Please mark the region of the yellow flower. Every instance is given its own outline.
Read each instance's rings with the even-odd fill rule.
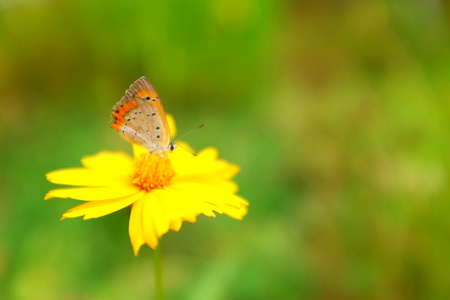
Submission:
[[[195,156],[180,147],[165,157],[150,155],[141,147],[133,145],[134,159],[123,153],[102,152],[82,159],[83,168],[64,169],[48,173],[46,178],[52,183],[84,187],[51,190],[46,194],[45,200],[52,198],[70,198],[88,202],[71,209],[64,213],[62,219],[82,216],[86,219],[101,217],[132,205],[129,223],[129,236],[136,256],[141,246],[146,243],[153,249],[157,248],[159,238],[170,230],[179,231],[183,221],[195,222],[198,215],[215,216],[214,212],[226,214],[236,219],[242,219],[247,212],[247,201],[236,195],[237,186],[231,179],[240,169],[236,166],[217,158],[217,149],[207,148]],[[174,132],[173,120],[169,117],[172,132]]]

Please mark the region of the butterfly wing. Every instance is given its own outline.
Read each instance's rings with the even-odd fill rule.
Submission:
[[[121,136],[128,141],[142,146],[152,153],[158,153],[167,151],[170,141],[170,131],[168,123],[162,104],[156,91],[148,79],[142,76],[141,78],[134,82],[126,92],[124,97],[118,102],[112,110],[113,119],[111,127],[118,131]]]

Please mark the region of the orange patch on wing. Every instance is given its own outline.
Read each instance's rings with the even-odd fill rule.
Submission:
[[[120,130],[119,129],[121,125],[122,124],[118,122],[114,122],[116,123],[111,124],[111,127],[116,130]]]
[[[137,101],[133,100],[129,100],[129,101],[123,103],[119,105],[116,109],[111,111],[112,115],[113,115],[114,119],[111,125],[112,129],[118,130],[122,125],[124,120],[124,116],[129,110],[138,106],[138,105]]]
[[[156,98],[157,96],[157,94],[156,93],[152,93],[148,91],[144,90],[137,92],[136,95],[137,97],[144,98],[147,96],[149,96],[151,98]]]

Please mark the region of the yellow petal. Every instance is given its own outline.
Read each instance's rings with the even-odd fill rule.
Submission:
[[[135,159],[137,159],[141,160],[143,155],[145,155],[149,152],[144,148],[135,144],[133,144],[133,150]]]
[[[143,236],[146,244],[147,244],[153,249],[157,248],[158,243],[158,239],[156,231],[152,217],[152,206],[148,204],[152,202],[154,196],[150,193],[146,193],[145,197],[141,200],[142,202],[142,226]]]
[[[211,175],[197,174],[193,174],[191,175],[185,175],[175,176],[172,180],[173,183],[178,182],[199,182],[227,190],[229,192],[234,193],[238,191],[238,186],[235,182],[218,178],[215,177]]]
[[[142,207],[143,199],[141,198],[133,204],[130,216],[129,225],[129,234],[135,256],[137,256],[140,248],[144,244],[145,244],[143,231],[142,228]]]
[[[236,193],[238,190],[238,186],[235,182],[226,180],[222,180],[214,178],[207,178],[209,179],[204,179],[204,181],[203,182],[209,185],[215,186],[221,188],[221,189],[225,189],[232,193]]]
[[[200,214],[202,209],[197,206],[197,201],[188,201],[189,194],[186,198],[186,195],[182,195],[176,192],[174,193],[167,189],[158,189],[151,192],[160,199],[161,206],[167,217],[169,222],[168,227],[175,231],[179,231],[181,227],[182,221],[196,222],[196,216]],[[210,212],[212,208],[208,208]]]
[[[167,217],[169,221],[169,228],[175,231],[179,231],[181,227],[182,221],[178,209],[174,210],[171,203],[170,198],[167,194],[167,191],[163,189],[156,189],[151,192],[160,200],[161,207],[164,212],[165,212]]]
[[[244,207],[249,204],[244,199],[231,193],[224,192],[220,192],[220,189],[203,184],[185,183],[174,183],[165,189],[169,190],[173,193],[178,192],[181,198],[188,199],[191,204],[195,203],[196,208],[202,213],[209,216],[212,210],[213,210],[219,213],[224,213],[236,219],[241,219],[247,213],[247,209]],[[204,205],[199,205],[200,202]],[[188,200],[184,201],[188,203]]]
[[[216,199],[215,201],[224,203],[224,204],[233,206],[238,208],[243,206],[247,206],[248,202],[238,196],[231,193],[227,190],[219,187],[209,185],[204,183],[194,182],[175,182],[169,186],[176,190],[197,195],[201,195],[209,197],[212,199]]]
[[[215,173],[214,175],[220,178],[225,179],[230,179],[239,172],[240,168],[238,166],[231,164],[225,162],[225,161],[220,160],[217,162],[221,165]]]
[[[52,198],[70,198],[78,200],[89,201],[93,201],[113,199],[131,195],[139,192],[140,188],[136,186],[132,185],[124,185],[120,186],[98,187],[68,188],[70,189],[61,189],[53,190],[47,193],[44,199],[45,200]]]
[[[210,147],[208,147],[197,154],[198,159],[200,159],[212,161],[216,160],[218,156],[218,152],[217,149]]]
[[[158,238],[159,238],[169,230],[169,224],[170,220],[166,212],[161,203],[161,200],[157,193],[155,193],[152,191],[149,196],[145,205],[148,205],[151,215],[147,216],[153,220],[155,230]]]
[[[178,175],[186,175],[201,174],[216,177],[222,179],[229,179],[235,175],[240,169],[235,165],[230,164],[225,161],[216,159],[217,155],[217,150],[213,148],[208,148],[202,151],[196,156],[179,147],[177,150],[168,154],[171,160],[175,170]]]
[[[186,143],[177,142],[177,148],[175,151],[167,153],[170,159],[177,172],[177,173],[181,174],[186,173],[190,173],[191,169],[195,170],[195,160],[196,156],[192,153],[190,151],[189,153],[190,149],[189,147],[185,148]]]
[[[242,207],[238,208],[232,207],[227,207],[224,211],[224,213],[231,217],[235,219],[241,220],[247,213],[248,212],[247,207]]]
[[[82,163],[86,168],[103,171],[105,172],[129,174],[133,174],[135,169],[134,160],[126,154],[122,153],[115,153],[104,151],[95,155],[82,158]]]
[[[157,248],[158,243],[158,239],[169,230],[169,219],[167,213],[164,209],[158,196],[152,191],[146,194],[142,201],[142,227],[143,235],[145,242],[153,249]]]
[[[104,186],[121,185],[132,182],[130,176],[122,173],[109,173],[101,171],[89,169],[79,168],[74,168],[72,169],[65,169],[51,172],[46,175],[48,180],[53,183],[58,184],[72,185],[87,186]]]
[[[112,213],[128,206],[135,202],[137,200],[141,198],[144,192],[142,191],[138,193],[130,196],[113,199],[98,201],[93,201],[80,205],[69,210],[64,214],[62,219],[69,218],[79,217],[84,215],[84,220],[88,219],[101,217]]]
[[[217,159],[218,153],[217,149],[210,147],[201,151],[197,156],[197,163],[201,163],[209,167],[210,172],[219,177],[223,179],[229,179],[233,177],[239,171],[239,167],[235,165],[229,163],[223,160]]]
[[[211,147],[204,149],[198,153],[197,157],[197,163],[201,163],[210,168],[216,173],[221,174],[222,176],[226,174],[227,179],[232,177],[239,171],[239,167],[235,165],[231,164],[226,161],[221,159],[217,159],[218,154],[217,149]]]
[[[175,122],[173,116],[170,114],[168,114],[166,115],[170,130],[171,136],[172,138],[175,137],[177,131],[176,130]]]
[[[181,219],[177,219],[177,220],[170,221],[170,229],[171,229],[177,232],[181,229],[182,221]]]
[[[219,213],[223,213],[221,208],[208,202],[204,201],[195,195],[188,193],[178,191],[167,186],[164,190],[158,190],[159,193],[164,193],[163,201],[161,201],[171,221],[171,226],[178,226],[179,221],[184,221],[195,222],[198,215],[203,214],[207,216],[214,217],[215,215],[213,210]],[[170,228],[176,230],[178,227],[172,228]]]

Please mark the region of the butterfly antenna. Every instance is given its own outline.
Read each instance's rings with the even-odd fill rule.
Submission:
[[[174,139],[173,143],[174,142],[192,133],[193,132],[206,126],[206,123],[205,123],[201,125],[200,126],[185,133],[175,139]]]

